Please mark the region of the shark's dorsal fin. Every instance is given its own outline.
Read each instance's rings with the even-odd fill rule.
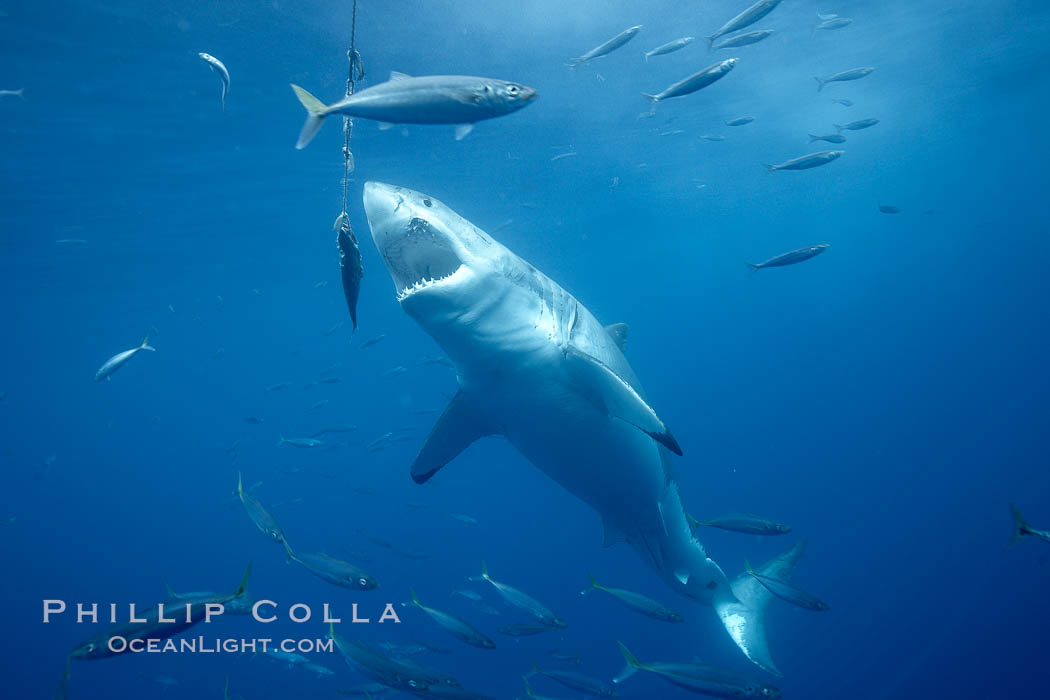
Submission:
[[[485,421],[469,406],[460,390],[451,401],[432,429],[411,467],[411,476],[416,483],[423,483],[477,439],[500,432]]]
[[[395,81],[407,79],[413,76],[409,75],[401,72],[395,71],[391,71],[389,78],[390,81]]]
[[[609,416],[618,418],[638,428],[678,455],[682,456],[682,450],[673,436],[654,411],[631,385],[601,361],[571,345],[566,345],[565,356],[573,371],[581,394],[606,411]]]
[[[621,351],[624,352],[629,330],[629,326],[625,323],[614,323],[605,327],[605,329]]]

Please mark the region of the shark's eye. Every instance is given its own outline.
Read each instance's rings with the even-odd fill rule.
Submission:
[[[424,200],[423,198],[423,204],[428,207],[432,207],[432,202],[429,198],[425,198]]]
[[[519,88],[515,85],[510,85],[508,88],[508,93],[513,96],[517,94],[519,90]]]

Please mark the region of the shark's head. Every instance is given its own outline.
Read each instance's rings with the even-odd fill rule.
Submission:
[[[461,309],[466,299],[473,296],[481,277],[485,277],[506,252],[498,243],[436,199],[406,188],[370,181],[364,185],[364,206],[374,242],[390,273],[399,301],[408,313],[418,318],[422,314],[453,313]]]

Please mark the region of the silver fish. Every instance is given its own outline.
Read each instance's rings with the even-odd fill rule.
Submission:
[[[706,38],[712,47],[715,39],[747,27],[753,24],[768,15],[780,4],[781,0],[760,0],[727,22],[716,32]]]
[[[734,127],[746,125],[752,123],[755,119],[755,117],[749,116],[740,117],[731,119],[724,122],[727,126]]]
[[[389,81],[368,88],[327,106],[304,89],[293,84],[292,88],[308,114],[296,145],[297,149],[305,148],[320,128],[326,115],[337,114],[399,124],[458,124],[456,136],[458,141],[467,135],[475,122],[505,115],[521,109],[538,95],[535,89],[521,84],[490,78],[448,75],[413,77],[393,72]]]
[[[276,520],[260,502],[243,489],[241,474],[238,473],[237,495],[253,523],[275,543],[284,543],[285,539],[283,531]]]
[[[814,77],[818,84],[818,92],[822,91],[826,84],[833,82],[841,82],[857,80],[863,78],[872,73],[876,69],[873,67],[861,67],[839,72],[823,78],[819,77]]]
[[[677,51],[691,44],[695,39],[695,37],[690,36],[680,38],[664,44],[644,53],[646,63],[650,57],[654,56],[663,55]]]
[[[867,118],[848,123],[844,125],[833,124],[840,131],[845,130],[849,130],[853,131],[866,129],[878,124],[880,120],[876,118]]]
[[[825,141],[830,143],[839,144],[846,142],[846,137],[840,134],[818,135],[809,134],[809,142],[812,143],[816,141]]]
[[[642,25],[637,25],[623,31],[607,41],[576,58],[570,59],[569,66],[574,68],[585,62],[604,56],[621,47],[631,40],[641,29]]]
[[[231,82],[229,73],[223,62],[208,53],[200,52],[199,57],[208,63],[209,66],[219,75],[222,85],[222,89],[221,98],[223,111],[225,111],[225,101],[229,91]]]
[[[736,58],[730,58],[710,66],[701,71],[679,81],[657,94],[642,93],[644,97],[649,99],[653,107],[659,102],[663,100],[690,94],[710,85],[722,78],[740,61]]]
[[[781,691],[777,688],[738,672],[707,664],[695,663],[639,662],[623,644],[617,642],[627,664],[622,672],[614,679],[615,684],[622,682],[640,670],[659,676],[671,684],[695,693],[731,699],[746,698],[767,699],[772,700],[781,696]]]
[[[442,611],[423,605],[415,594],[414,590],[410,589],[411,603],[422,610],[439,625],[458,638],[468,644],[482,649],[495,649],[495,643],[481,632],[462,620]]]
[[[728,38],[712,46],[712,50],[719,50],[729,48],[737,48],[757,43],[773,35],[776,30],[757,30]]]
[[[826,19],[822,19],[814,28],[814,31],[821,30],[834,30],[843,28],[852,24],[854,20],[851,18],[836,17]]]
[[[705,526],[747,534],[770,536],[786,534],[792,530],[790,525],[769,520],[752,515],[743,514],[739,515],[729,515],[710,519],[703,521],[698,521],[691,516],[687,517],[693,527]],[[799,263],[802,260],[794,260]]]
[[[830,163],[842,156],[845,152],[841,150],[834,150],[830,151],[825,151],[809,154],[789,160],[777,165],[765,164],[765,166],[771,173],[780,170],[802,170],[816,167]]]
[[[332,584],[353,590],[372,590],[379,586],[375,578],[350,563],[337,559],[325,554],[299,554],[293,551],[285,539],[284,544],[289,559],[300,563],[316,576]]]
[[[135,355],[141,350],[155,351],[155,349],[148,344],[148,336],[146,336],[140,346],[117,354],[108,359],[97,371],[94,376],[95,381],[110,380],[111,375],[122,367]]]
[[[599,584],[592,574],[588,574],[591,582],[591,589],[601,591],[606,593],[625,606],[648,617],[666,622],[679,623],[684,619],[681,615],[655,600],[639,593],[623,589],[606,587]],[[581,596],[589,591],[583,590]]]
[[[746,263],[753,273],[764,268],[786,266],[799,263],[814,257],[820,254],[831,246],[828,244],[817,244],[819,245],[809,246],[784,253],[757,264]]]
[[[312,438],[286,438],[282,435],[278,444],[278,445],[285,444],[299,448],[315,448],[320,447],[324,444],[322,441]]]
[[[800,608],[815,611],[824,611],[829,609],[828,605],[805,591],[782,580],[761,574],[755,572],[749,563],[745,562],[747,573],[757,580],[765,588],[779,598]]]
[[[14,96],[24,100],[24,87],[16,90],[6,89],[0,90],[0,97]]]
[[[481,579],[491,584],[504,599],[507,603],[531,615],[548,627],[557,628],[564,628],[568,625],[547,607],[527,594],[520,590],[491,578],[484,563],[482,563],[482,570]]]

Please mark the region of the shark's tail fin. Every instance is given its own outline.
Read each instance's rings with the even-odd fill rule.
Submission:
[[[307,146],[322,126],[323,120],[327,113],[327,107],[319,100],[310,93],[298,85],[290,84],[293,90],[301,103],[308,113],[307,118],[302,128],[295,148],[301,150]]]
[[[747,570],[731,582],[732,595],[714,601],[715,610],[732,639],[750,660],[764,670],[777,676],[782,675],[771,658],[766,639],[764,625],[764,613],[773,596],[752,574],[756,573],[785,581],[804,551],[805,541],[801,541],[792,548],[754,569],[749,566]]]
[[[1013,521],[1013,536],[1007,546],[1007,548],[1011,547],[1019,541],[1028,531],[1029,527],[1026,521],[1016,505],[1011,504],[1011,510]]]
[[[637,660],[622,642],[617,642],[621,653],[624,657],[626,663],[623,669],[613,680],[614,683],[620,683],[630,677],[638,670],[643,668],[643,664]]]

